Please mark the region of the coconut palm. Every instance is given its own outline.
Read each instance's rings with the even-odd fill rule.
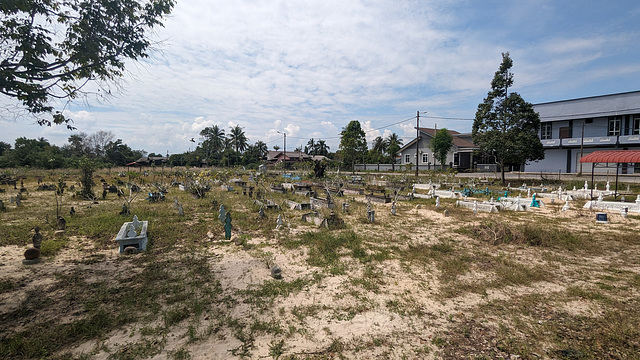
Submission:
[[[234,126],[236,127],[231,127],[228,136],[229,142],[233,149],[237,152],[242,152],[247,148],[248,144],[248,140],[243,130],[243,128],[238,125]]]
[[[217,160],[225,147],[225,134],[224,130],[219,128],[217,124],[213,126],[204,128],[200,133],[200,136],[204,138],[202,144],[202,148],[205,154],[206,158],[210,160],[214,156]]]
[[[315,155],[321,155],[325,156],[329,154],[330,147],[327,144],[326,146],[325,140],[318,140],[315,145],[316,146]]]

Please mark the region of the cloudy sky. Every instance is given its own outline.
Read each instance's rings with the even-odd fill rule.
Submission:
[[[520,93],[525,100],[534,103],[640,90],[640,4],[635,0],[598,1],[542,0],[538,1],[366,0],[279,1],[275,0],[180,0],[156,37],[161,42],[151,58],[128,67],[129,73],[116,87],[107,102],[91,97],[67,106],[78,132],[110,131],[133,148],[159,153],[177,153],[193,149],[202,129],[215,124],[228,131],[231,126],[241,125],[252,144],[259,140],[282,147],[282,132],[287,133],[287,150],[306,144],[310,138],[325,139],[333,151],[338,149],[340,131],[351,120],[360,120],[369,140],[395,132],[408,141],[415,135],[415,112],[421,111],[420,125],[469,132],[478,105],[486,95],[504,52],[511,52],[515,84],[511,90]],[[30,119],[17,119],[5,113],[1,118],[0,140],[13,144],[16,137],[43,138],[62,146],[72,133],[63,126],[39,127]]]

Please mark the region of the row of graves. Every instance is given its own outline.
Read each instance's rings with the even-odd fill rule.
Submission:
[[[640,195],[634,196],[628,184],[626,193],[620,193],[612,190],[609,182],[599,190],[597,184],[590,188],[586,180],[584,186],[579,189],[574,188],[570,190],[560,186],[556,188],[542,184],[538,186],[529,186],[525,183],[518,187],[513,187],[509,183],[505,189],[497,190],[491,190],[487,187],[479,187],[472,182],[468,187],[460,183],[456,184],[446,184],[444,190],[442,184],[413,184],[412,196],[418,198],[436,198],[436,206],[439,206],[439,198],[446,198],[456,199],[456,206],[471,209],[474,213],[485,212],[492,213],[506,210],[519,211],[528,211],[545,206],[545,201],[551,204],[558,203],[564,203],[560,210],[564,212],[576,208],[575,202],[588,199],[582,208],[592,211],[596,211],[596,222],[601,223],[607,223],[608,214],[615,213],[625,218],[631,213],[640,213]],[[615,201],[605,201],[604,198],[613,196]],[[477,197],[485,198],[490,197],[488,201],[478,201]],[[627,197],[635,200],[633,202],[627,201]]]

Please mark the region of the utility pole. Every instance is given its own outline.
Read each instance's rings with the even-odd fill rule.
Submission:
[[[277,132],[283,134],[283,143],[284,151],[283,156],[284,168],[286,171],[287,166],[286,159],[286,134],[284,131],[282,132],[276,130]]]
[[[580,158],[582,158],[583,154],[583,147],[584,133],[585,119],[583,119],[582,126],[581,138],[580,151]],[[582,162],[578,162],[580,163],[580,167],[579,172],[581,176],[582,174]]]
[[[419,111],[417,111],[416,122],[416,167],[415,176],[418,177],[419,175],[419,165],[418,161],[419,151],[419,141],[420,135],[419,137],[420,132],[419,127],[419,119],[420,115]]]

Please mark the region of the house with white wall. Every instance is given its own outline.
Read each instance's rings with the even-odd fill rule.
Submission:
[[[539,114],[541,122],[540,138],[545,150],[545,159],[525,164],[524,171],[529,172],[564,173],[591,172],[592,164],[586,163],[581,165],[579,161],[581,157],[600,150],[617,150],[640,149],[640,91],[614,94],[534,104],[534,110]],[[633,164],[622,164],[620,173],[629,173],[640,172],[640,168]],[[594,172],[606,172],[607,168],[596,168]]]
[[[405,165],[410,164],[415,167],[416,160],[420,170],[428,170],[438,168],[442,167],[434,157],[433,151],[430,148],[431,139],[433,138],[437,130],[432,128],[418,128],[419,132],[419,139],[414,139],[401,148],[398,153],[400,158],[398,163]],[[453,145],[447,156],[445,167],[460,170],[472,169],[474,166],[473,150],[477,149],[471,141],[471,134],[463,134],[453,130],[447,130],[453,136]],[[416,150],[419,156],[416,158]],[[418,143],[416,147],[416,140]]]

